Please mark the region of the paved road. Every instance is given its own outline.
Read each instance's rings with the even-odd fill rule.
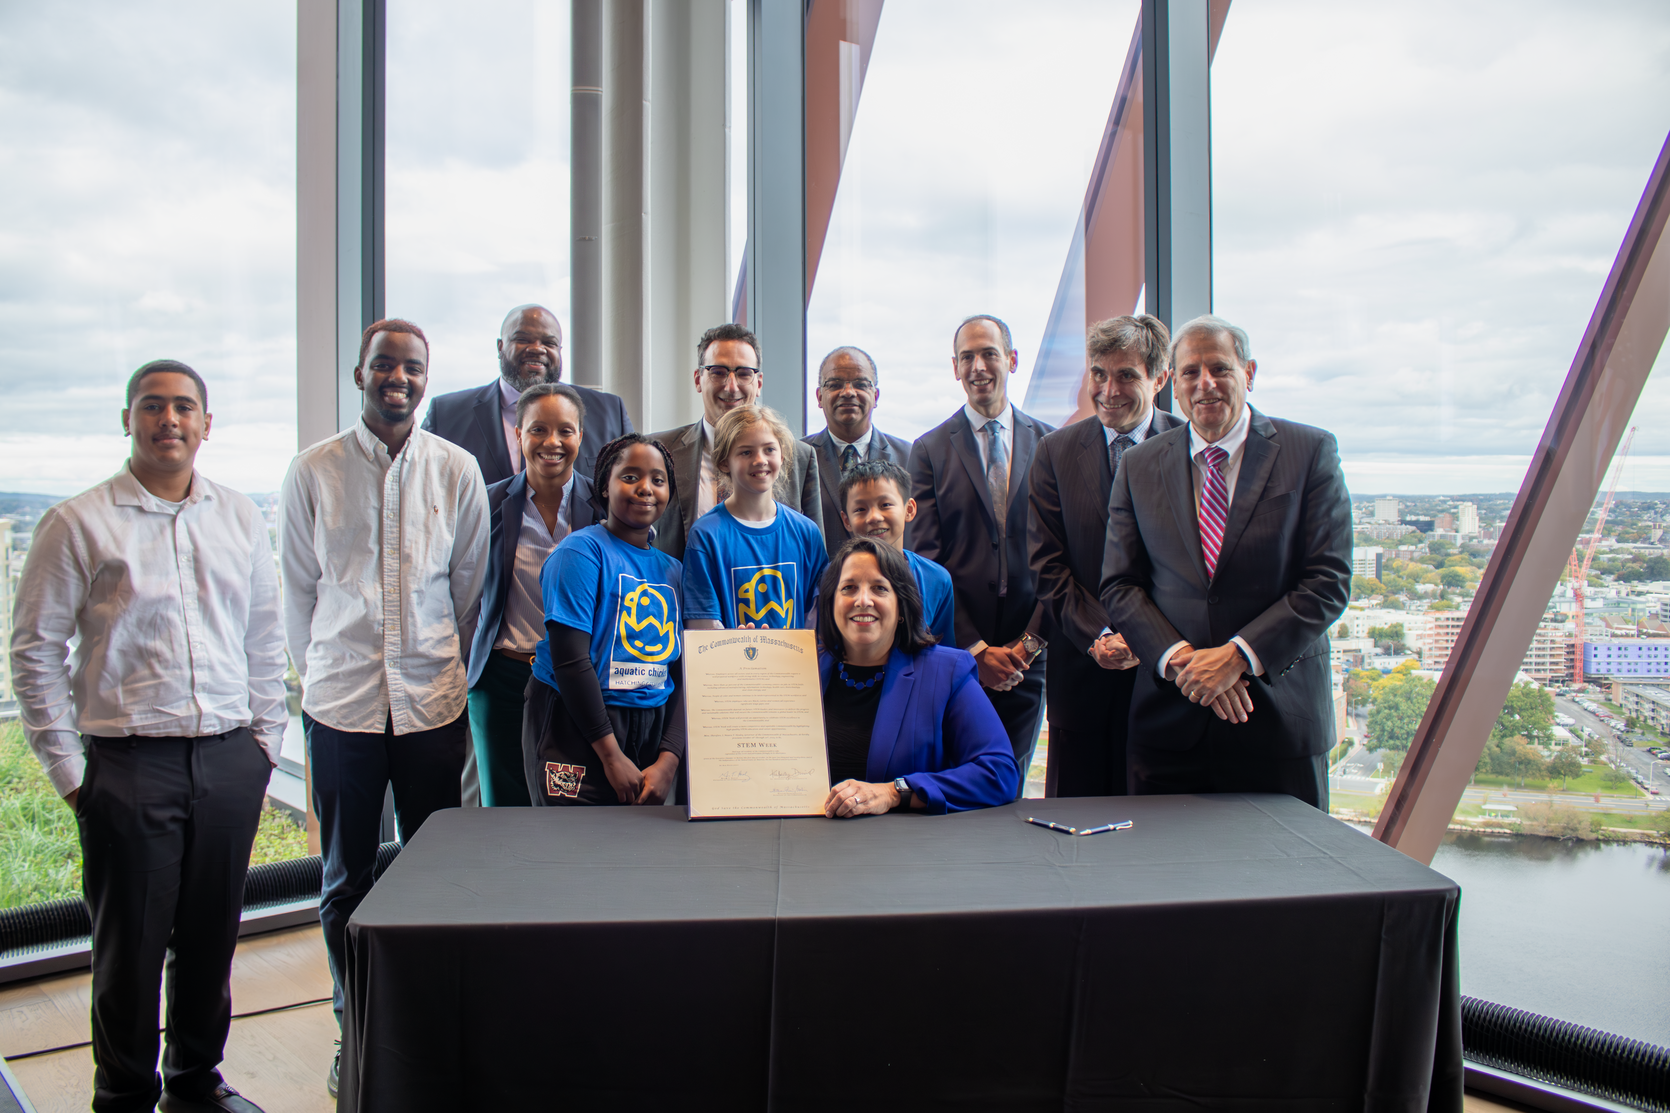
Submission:
[[[1645,777],[1651,775],[1650,783],[1670,798],[1670,764],[1656,760],[1637,745],[1633,748],[1617,745],[1612,749],[1624,761],[1626,768],[1632,769]],[[1561,697],[1554,697],[1556,712],[1570,716],[1575,720],[1578,726],[1586,726],[1599,732],[1602,738],[1612,742],[1617,736],[1613,729],[1604,722],[1572,701]]]

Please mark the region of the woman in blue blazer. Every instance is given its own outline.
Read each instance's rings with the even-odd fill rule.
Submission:
[[[529,806],[531,801],[522,748],[523,711],[534,651],[546,635],[540,575],[547,557],[564,537],[595,523],[591,481],[574,469],[583,435],[584,409],[578,392],[565,384],[542,383],[525,390],[518,400],[516,435],[527,469],[488,487],[490,539],[489,560],[468,667],[468,712],[484,806]]]
[[[1005,804],[1015,798],[1019,774],[1005,728],[977,682],[973,657],[961,650],[937,645],[925,625],[916,577],[902,555],[888,544],[862,537],[850,539],[839,548],[819,583],[818,630],[824,718],[832,787],[824,808],[829,817],[847,817],[907,809],[935,814]]]

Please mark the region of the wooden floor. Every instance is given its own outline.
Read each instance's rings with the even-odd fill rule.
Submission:
[[[229,1082],[268,1113],[331,1113],[336,1106],[323,1085],[338,1031],[328,1002],[331,984],[320,930],[314,925],[245,938],[239,944],[232,975],[234,1017],[221,1070]],[[39,1113],[67,1113],[89,1109],[93,1069],[88,1039],[89,972],[79,972],[0,987],[0,1052]],[[1465,1113],[1502,1113],[1523,1108],[1470,1093],[1465,1098]]]
[[[325,1090],[325,1079],[338,1033],[330,1004],[331,984],[320,928],[312,925],[246,938],[239,943],[232,974],[233,1020],[221,1071],[229,1082],[268,1113],[330,1113],[336,1106]],[[93,1069],[88,1039],[89,972],[79,972],[0,987],[0,1053],[39,1113],[89,1109]]]

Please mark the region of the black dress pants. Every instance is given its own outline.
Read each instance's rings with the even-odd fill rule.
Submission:
[[[164,1085],[157,1073],[159,984],[166,999],[164,1075],[168,1091],[196,1101],[221,1084],[219,1071],[231,1015],[230,970],[238,936],[245,874],[272,766],[248,728],[221,735],[196,738],[85,737],[87,765],[76,808],[84,866],[84,894],[92,918],[91,1042],[96,1069],[92,1109],[105,1113],[153,1110]]]
[[[1128,722],[1136,669],[1104,672],[1098,679],[1107,690],[1106,715],[1102,720],[1088,725],[1061,726],[1056,723],[1052,713],[1050,720],[1045,796],[1050,797],[1087,797],[1122,796],[1127,794],[1127,748]],[[1065,694],[1058,691],[1051,698],[1058,698]]]
[[[386,789],[392,787],[397,836],[404,845],[435,810],[461,807],[461,775],[464,767],[468,712],[442,727],[396,736],[390,722],[382,733],[346,732],[304,716],[315,814],[319,823],[323,868],[320,919],[333,979],[333,1005],[340,1026],[344,1004],[344,981],[348,974],[346,930],[350,917],[373,886]]]
[[[1024,795],[1027,778],[1043,717],[1045,686],[1045,662],[1041,658],[1026,671],[1020,684],[1006,692],[981,688],[996,710],[1008,736],[1019,772],[1016,800]]]
[[[1159,795],[1209,793],[1278,793],[1292,796],[1327,814],[1329,807],[1326,755],[1248,759],[1205,741],[1186,750],[1167,750],[1130,746],[1127,757],[1128,783],[1131,795]]]

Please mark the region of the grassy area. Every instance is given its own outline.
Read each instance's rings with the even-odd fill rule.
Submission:
[[[1607,780],[1605,773],[1595,766],[1586,765],[1584,774],[1571,780],[1563,791],[1587,795],[1596,793],[1633,798],[1646,794],[1630,780],[1615,782]],[[1523,791],[1538,791],[1558,793],[1562,791],[1562,782],[1557,778],[1541,781],[1528,777],[1522,786],[1516,778],[1491,774],[1475,774],[1472,784],[1488,788],[1504,788]]]
[[[1386,797],[1382,795],[1364,795],[1339,792],[1331,792],[1329,796],[1330,814],[1349,813],[1347,818],[1366,817],[1371,820],[1377,819],[1384,805]]]
[[[0,909],[81,894],[81,856],[75,816],[53,789],[25,741],[17,721],[0,723]],[[308,855],[305,831],[284,812],[269,806],[263,810],[251,860],[253,864]]]

